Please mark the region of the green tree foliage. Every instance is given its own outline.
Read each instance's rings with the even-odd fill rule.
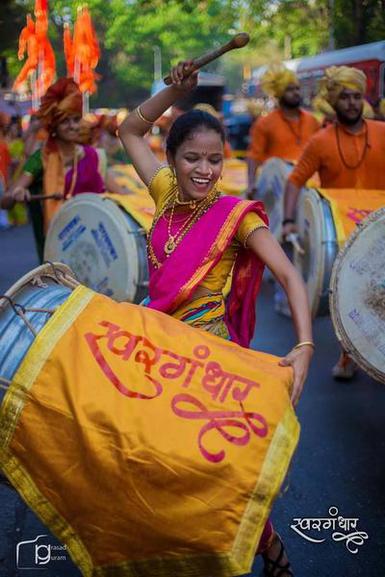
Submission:
[[[384,39],[385,35],[385,0],[334,0],[334,17],[336,44],[337,47],[346,47]]]
[[[225,73],[232,91],[240,88],[243,79],[242,70],[268,62],[316,54],[330,47],[330,30],[334,27],[336,48],[383,39],[385,31],[385,0],[87,0],[101,45],[102,56],[97,69],[102,78],[97,96],[92,99],[91,105],[119,106],[124,105],[133,106],[149,92],[154,76],[154,50],[161,50],[164,75],[179,59],[191,58],[209,50],[228,39],[230,34],[240,30],[248,31],[252,40],[247,48],[228,54],[207,69]],[[24,23],[26,11],[33,11],[34,0],[0,0],[0,24],[3,32],[0,38],[0,55],[11,55],[11,73],[17,73],[17,38]],[[77,8],[85,0],[50,0],[50,37],[55,49],[59,74],[65,74],[62,39],[63,22],[74,22]]]

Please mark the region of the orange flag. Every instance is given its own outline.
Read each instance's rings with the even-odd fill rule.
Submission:
[[[18,90],[22,85],[30,76],[33,71],[39,75],[36,84],[33,88],[39,98],[45,93],[47,89],[53,82],[55,77],[56,69],[55,55],[48,37],[48,9],[47,0],[36,0],[34,9],[35,19],[35,23],[30,15],[27,16],[27,22],[20,34],[18,56],[19,60],[23,59],[26,51],[27,53],[27,59],[14,84],[14,90]]]
[[[95,71],[100,55],[100,51],[98,42],[89,11],[87,7],[82,7],[78,12],[74,28],[73,40],[70,39],[69,31],[64,30],[64,40],[68,75],[73,70],[74,79],[78,82],[81,92],[96,93],[96,80],[99,78]]]
[[[27,59],[17,77],[14,83],[13,89],[18,90],[27,79],[30,73],[37,69],[38,63],[38,47],[35,32],[35,24],[30,14],[28,14],[26,25],[22,30],[19,37],[18,59],[22,60],[27,52]]]

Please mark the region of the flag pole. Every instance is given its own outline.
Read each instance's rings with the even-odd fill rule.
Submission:
[[[89,91],[84,91],[82,97],[83,95],[83,115],[88,114],[89,112]]]
[[[31,82],[32,102],[32,109],[34,112],[39,108],[39,104],[37,94],[37,87],[36,70],[33,70],[30,77],[31,78]]]

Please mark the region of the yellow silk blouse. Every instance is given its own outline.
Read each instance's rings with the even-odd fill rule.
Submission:
[[[256,213],[250,212],[245,215],[232,241],[228,247],[224,252],[221,259],[218,263],[207,275],[201,283],[200,286],[207,288],[210,292],[215,293],[222,292],[224,288],[235,261],[237,253],[241,247],[245,247],[245,243],[249,235],[255,230],[259,228],[268,228],[263,221]],[[168,165],[163,165],[155,173],[149,185],[149,190],[156,206],[156,212],[155,217],[162,212],[167,203],[169,203],[174,192],[172,171]]]

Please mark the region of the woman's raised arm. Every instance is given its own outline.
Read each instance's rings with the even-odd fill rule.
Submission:
[[[145,184],[148,185],[155,172],[160,165],[160,162],[151,150],[149,145],[144,136],[155,121],[171,106],[184,95],[195,88],[197,84],[197,78],[198,72],[189,72],[191,65],[191,61],[180,63],[171,70],[172,85],[164,89],[143,103],[130,113],[120,126],[118,132],[120,138],[126,151],[139,175]]]

